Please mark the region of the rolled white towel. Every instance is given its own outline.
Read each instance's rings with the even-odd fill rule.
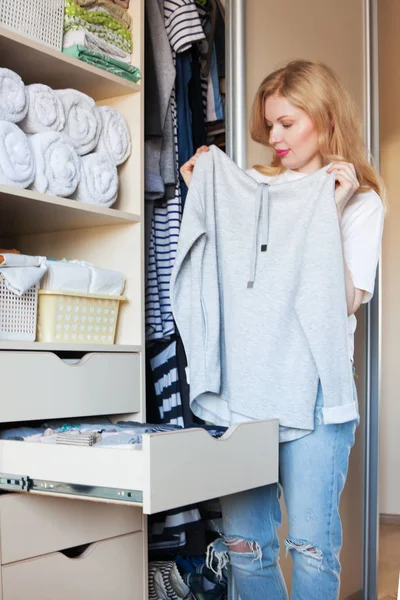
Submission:
[[[0,120],[16,123],[20,122],[26,116],[28,109],[28,95],[24,83],[18,74],[6,68],[0,68]]]
[[[101,129],[101,119],[95,102],[92,98],[81,92],[71,89],[65,89],[63,90],[56,90],[56,93],[63,103],[65,114],[65,126],[63,132],[69,136],[76,150],[79,155],[84,155],[94,150],[98,142]]]
[[[33,151],[27,137],[19,128],[16,124],[6,121],[0,121],[0,184],[19,187],[26,188],[32,183],[35,175],[35,163]]]
[[[111,161],[108,154],[104,152],[98,152],[81,157],[81,180],[73,197],[79,201],[106,207],[110,207],[115,203],[118,193],[118,175],[116,167]]]
[[[29,140],[35,156],[36,170],[35,178],[31,188],[43,194],[47,193],[63,197],[71,196],[75,192],[80,180],[80,159],[68,137],[61,133],[55,132],[45,132],[30,136]]]
[[[26,134],[35,134],[50,131],[61,132],[65,124],[65,114],[63,104],[61,100],[55,92],[49,86],[42,84],[34,84],[26,86],[29,108],[26,116],[19,126]]]
[[[129,130],[126,122],[123,116],[114,108],[107,106],[102,106],[98,108],[101,117],[102,125],[102,129],[96,151],[107,151],[115,164],[120,165],[128,158],[131,152],[131,142]]]

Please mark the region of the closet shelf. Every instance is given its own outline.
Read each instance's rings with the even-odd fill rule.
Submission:
[[[0,341],[0,351],[30,351],[63,352],[80,352],[84,353],[93,352],[109,352],[138,353],[142,352],[142,346],[138,345],[122,344],[94,344],[50,343],[34,342],[12,341]]]
[[[113,97],[135,93],[141,90],[141,85],[128,81],[123,78],[64,54],[60,51],[35,40],[19,34],[0,25],[0,66],[14,70],[21,76],[25,84],[38,83],[44,83],[55,89],[64,88],[74,88],[91,96],[97,101]]]
[[[9,236],[45,233],[89,228],[102,226],[135,223],[141,221],[141,216],[125,212],[110,208],[105,208],[72,200],[49,195],[44,195],[28,190],[4,185],[0,185],[0,235]]]

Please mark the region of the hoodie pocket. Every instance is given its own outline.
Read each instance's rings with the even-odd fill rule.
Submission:
[[[203,338],[206,346],[208,340],[208,326],[207,313],[204,300],[202,296],[201,295],[200,299],[202,321],[203,332],[204,334]]]

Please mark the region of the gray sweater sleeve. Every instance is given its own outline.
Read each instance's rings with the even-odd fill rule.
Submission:
[[[295,307],[299,321],[307,339],[320,379],[324,397],[323,418],[325,424],[345,422],[358,418],[357,404],[353,400],[353,373],[348,351],[348,322],[342,245],[336,207],[331,194],[322,193],[309,225],[299,278],[295,303]],[[325,185],[332,185],[333,179],[328,179]]]
[[[190,397],[194,398],[207,391],[219,394],[221,381],[220,336],[220,304],[217,269],[214,210],[206,211],[203,202],[214,202],[213,187],[199,194],[194,181],[192,181],[186,201],[176,259],[171,279],[171,304],[176,323],[184,344],[189,367],[195,365],[193,372],[189,372],[190,388]],[[205,186],[204,179],[197,178],[197,185]],[[207,290],[203,289],[207,281]]]

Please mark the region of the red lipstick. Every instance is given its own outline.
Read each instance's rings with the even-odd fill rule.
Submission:
[[[280,158],[284,157],[291,151],[288,149],[286,150],[276,150],[276,155]]]

